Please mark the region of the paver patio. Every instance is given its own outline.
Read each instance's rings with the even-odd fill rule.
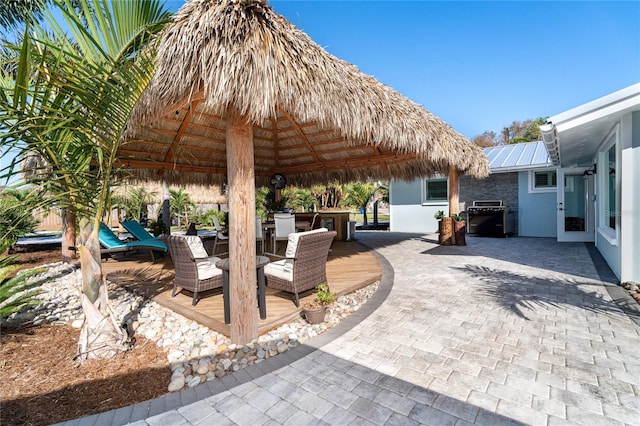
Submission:
[[[580,424],[640,425],[640,330],[637,304],[624,305],[628,300],[620,287],[610,283],[611,273],[588,245],[581,243],[559,243],[551,239],[517,238],[467,238],[468,246],[437,246],[434,236],[380,232],[360,232],[358,238],[377,252],[384,271],[379,291],[366,306],[332,330],[305,344],[260,364],[182,392],[122,409],[66,423],[75,425],[132,423],[142,425],[221,424],[257,425],[278,424],[392,425],[396,424],[463,425],[529,424],[536,425]]]

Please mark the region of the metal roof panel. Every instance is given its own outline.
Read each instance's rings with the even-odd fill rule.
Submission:
[[[512,169],[530,169],[549,166],[551,162],[543,142],[541,141],[495,146],[482,149],[489,161],[489,165],[492,172],[505,171]]]

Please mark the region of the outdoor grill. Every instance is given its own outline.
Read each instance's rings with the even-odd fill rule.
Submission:
[[[514,212],[510,211],[509,207],[505,200],[477,200],[467,209],[468,223],[467,233],[474,235],[497,236],[507,236],[514,233],[515,221]]]

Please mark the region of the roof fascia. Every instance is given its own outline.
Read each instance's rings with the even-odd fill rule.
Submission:
[[[548,122],[555,124],[559,132],[573,128],[612,114],[632,108],[640,104],[640,82],[633,85],[592,101],[551,117],[549,117]]]

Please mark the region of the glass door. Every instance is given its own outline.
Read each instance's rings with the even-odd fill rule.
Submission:
[[[585,168],[558,169],[557,190],[557,235],[558,241],[567,242],[593,242],[595,237],[594,226],[594,175],[587,173]]]

